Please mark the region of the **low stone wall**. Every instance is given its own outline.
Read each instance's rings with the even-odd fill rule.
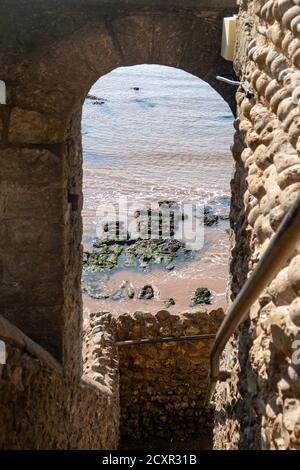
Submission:
[[[0,367],[0,449],[114,449],[118,447],[120,430],[121,437],[132,439],[150,439],[154,437],[183,439],[193,435],[211,432],[212,421],[210,412],[203,408],[207,387],[208,360],[211,341],[187,342],[117,347],[116,341],[154,337],[203,334],[216,332],[223,318],[223,309],[208,311],[204,308],[198,308],[193,311],[174,316],[164,309],[155,315],[144,312],[137,312],[133,315],[125,314],[117,316],[102,312],[93,314],[84,324],[83,345],[84,372],[81,381],[72,381],[65,375],[61,366],[53,357],[0,315],[0,339],[6,344],[7,363]]]
[[[154,437],[185,439],[194,434],[206,434],[211,431],[212,423],[210,411],[203,407],[207,391],[208,363],[211,340],[192,342],[169,343],[127,346],[120,346],[116,351],[114,342],[120,341],[158,337],[203,334],[216,332],[223,318],[223,309],[208,311],[204,308],[199,308],[195,311],[174,315],[165,310],[160,311],[156,315],[145,312],[137,312],[133,315],[125,314],[116,317],[109,314],[100,313],[91,315],[94,348],[93,361],[89,366],[94,372],[93,379],[104,385],[110,382],[117,382],[116,367],[120,377],[119,391],[120,399],[120,438],[149,440]]]
[[[0,339],[5,342],[7,358],[6,363],[0,367],[0,449],[113,449],[117,447],[119,422],[118,415],[118,402],[116,398],[116,389],[109,385],[103,386],[93,380],[87,370],[83,379],[79,382],[70,382],[64,375],[61,367],[51,356],[3,318],[0,316]]]

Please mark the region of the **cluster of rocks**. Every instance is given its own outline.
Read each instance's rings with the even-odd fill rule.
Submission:
[[[143,270],[149,270],[153,264],[160,264],[168,270],[174,269],[174,259],[177,258],[179,262],[191,255],[190,250],[186,250],[183,242],[172,239],[161,239],[157,240],[147,239],[140,239],[129,241],[110,236],[100,240],[96,238],[93,242],[93,250],[90,252],[85,251],[83,255],[83,271],[90,272],[105,272],[117,267],[121,268],[132,267],[139,268]]]
[[[184,249],[184,243],[174,239],[160,240],[151,240],[139,239],[125,249],[125,265],[130,266],[135,265],[135,260],[138,260],[139,267],[143,269],[149,269],[152,263],[160,264],[164,265],[167,270],[171,270],[174,269],[174,259],[179,253],[179,249],[185,255],[191,253]]]
[[[137,220],[137,228],[140,236],[136,239],[131,239],[129,234],[125,228],[122,219],[103,223],[103,236],[93,240],[93,250],[83,252],[83,265],[82,290],[92,298],[99,300],[107,299],[117,301],[122,300],[139,299],[148,300],[154,298],[154,288],[146,285],[139,290],[125,280],[116,291],[110,293],[102,289],[97,273],[105,273],[113,270],[140,269],[147,272],[155,265],[160,265],[165,269],[171,271],[179,264],[193,258],[197,254],[186,248],[185,243],[174,238],[178,225],[187,215],[183,213],[181,205],[173,201],[163,201],[158,204],[158,210],[148,209],[142,209],[135,212],[134,216]],[[225,212],[219,215],[214,212],[211,206],[205,206],[204,213],[204,221],[207,227],[217,223],[219,219],[227,217]],[[191,300],[193,306],[203,303],[210,303],[211,294],[204,288],[199,288]],[[164,300],[163,305],[168,308],[175,305],[176,299],[170,298]],[[159,235],[157,239],[151,239],[153,229]],[[170,230],[170,239],[162,237]],[[218,207],[228,207],[227,202]],[[165,212],[169,215],[164,218]]]
[[[94,105],[101,105],[105,104],[106,101],[107,103],[107,99],[98,97],[96,95],[88,94],[86,98],[87,99],[91,100]]]
[[[103,235],[101,239],[97,238],[93,240],[93,251],[84,251],[83,260],[83,270],[89,272],[101,272],[108,271],[114,268],[125,268],[132,267],[139,268],[143,270],[149,270],[153,264],[159,264],[163,266],[168,270],[172,270],[175,266],[175,262],[179,263],[185,261],[193,256],[193,252],[186,248],[185,242],[173,238],[181,220],[188,216],[183,213],[181,206],[173,201],[163,201],[158,204],[159,208],[157,211],[150,209],[143,209],[136,211],[135,216],[137,220],[137,226],[138,238],[131,239],[129,234],[124,228],[124,223],[121,221],[110,221],[103,224]],[[227,213],[219,214],[215,213],[211,206],[205,206],[204,213],[204,224],[207,226],[215,225],[220,219],[224,219],[228,217]],[[168,211],[168,217],[164,218],[164,210]],[[157,234],[157,238],[151,238],[153,233]]]
[[[164,301],[164,305],[166,308],[170,308],[170,307],[175,305],[176,302],[175,301],[173,298],[170,298]]]
[[[152,300],[155,296],[155,289],[152,285],[148,284],[136,289],[131,282],[124,280],[117,290],[111,293],[104,291],[99,286],[99,281],[97,278],[94,282],[90,278],[87,283],[83,278],[82,285],[82,290],[92,298],[98,300],[112,300],[114,301],[138,299],[143,300]],[[210,290],[206,288],[197,288],[191,299],[191,306],[195,306],[205,304],[211,304],[212,294]],[[177,301],[173,298],[168,298],[163,301],[163,305],[167,308],[174,306]]]
[[[100,243],[95,242],[94,245],[97,249],[96,249],[91,252],[83,252],[83,271],[96,272],[107,271],[117,266],[119,257],[122,251],[122,246],[118,243],[112,243],[104,241]]]
[[[192,306],[200,305],[201,304],[210,304],[211,302],[212,295],[209,289],[207,288],[197,288],[192,298]]]

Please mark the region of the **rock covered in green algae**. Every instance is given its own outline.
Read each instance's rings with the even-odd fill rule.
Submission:
[[[104,292],[100,286],[98,281],[92,278],[93,274],[89,273],[84,273],[82,280],[82,291],[87,294],[92,298],[98,300],[104,300],[108,299],[114,301],[118,301],[127,299],[133,299],[135,295],[135,291],[133,286],[128,280],[124,280],[116,291],[108,293],[109,292]]]
[[[118,258],[122,251],[122,246],[116,243],[112,244],[103,242],[97,246],[97,250],[93,250],[92,252],[83,252],[83,270],[90,272],[99,272],[111,269],[118,265]]]
[[[183,245],[180,241],[172,239],[168,240],[137,239],[135,242],[125,248],[125,263],[127,266],[134,265],[136,260],[139,262],[139,266],[144,269],[149,268],[151,263],[153,262],[157,264],[165,263],[167,266],[171,264],[176,254]]]
[[[148,300],[152,299],[154,296],[154,291],[152,286],[150,285],[144,285],[140,290],[138,296],[139,299]]]
[[[194,306],[202,304],[210,304],[212,295],[209,289],[207,288],[197,288],[192,298],[192,306]]]
[[[90,280],[84,279],[83,278],[82,285],[82,291],[88,295],[92,298],[98,300],[104,300],[109,299],[110,295],[107,293],[103,292],[101,288],[97,284]]]
[[[151,263],[160,264],[165,264],[167,269],[174,269],[173,261],[179,250],[184,247],[184,243],[174,239],[162,239],[152,240],[152,239],[122,240],[111,235],[106,235],[102,240],[96,239],[93,243],[94,248],[92,252],[84,252],[83,257],[83,270],[89,272],[100,272],[111,269],[118,266],[120,253],[124,252],[125,256],[124,266],[138,266],[143,269],[149,269]]]
[[[172,306],[175,305],[175,300],[172,298],[170,298],[164,301],[164,305],[167,309],[168,308]]]

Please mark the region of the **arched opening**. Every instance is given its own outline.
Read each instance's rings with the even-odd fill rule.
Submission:
[[[102,310],[117,313],[141,310],[152,311],[169,308],[172,313],[183,311],[197,305],[195,293],[199,289],[208,289],[211,295],[206,299],[199,299],[199,304],[211,304],[214,308],[226,306],[225,291],[227,282],[231,161],[230,146],[232,139],[232,115],[227,105],[209,85],[196,77],[181,70],[157,65],[141,65],[132,67],[122,67],[100,78],[91,89],[83,107],[82,125],[83,141],[83,241],[84,251],[83,276],[83,294],[85,313]],[[168,243],[161,234],[160,240],[154,241],[150,231],[136,235],[134,240],[127,229],[128,240],[119,234],[122,214],[104,214],[105,205],[111,205],[118,210],[126,197],[127,216],[131,209],[139,214],[137,224],[151,224],[155,215],[146,212],[155,206],[160,207],[165,203],[203,205],[204,211],[204,245],[191,250],[184,240],[181,245],[174,235],[170,237],[175,243]]]
[[[90,90],[83,106],[82,121],[83,153],[83,309],[85,317],[91,317],[93,331],[110,333],[110,342],[164,335],[173,336],[216,332],[222,309],[226,307],[226,289],[228,269],[230,188],[231,165],[230,145],[232,141],[232,114],[228,106],[210,86],[198,78],[182,70],[158,65],[141,65],[119,68],[100,78]],[[208,448],[211,444],[211,415],[204,408],[210,342],[199,344],[170,345],[168,350],[161,345],[121,348],[113,355],[120,380],[117,386],[119,395],[121,446],[157,446],[184,445]],[[185,220],[192,216],[196,231],[204,230],[204,243],[190,247],[187,240],[176,237],[176,216]],[[105,386],[107,372],[103,366],[104,360],[100,353],[90,357],[92,378]],[[164,204],[174,211],[174,232],[164,233],[159,211]],[[124,215],[134,221],[141,231],[133,235],[131,221],[125,226]],[[157,237],[152,237],[156,222],[160,223]],[[199,206],[203,209],[203,214],[193,217]],[[209,311],[209,320],[204,311]]]
[[[81,218],[82,188],[81,110],[83,102],[90,88],[99,78],[118,67],[146,63],[153,63],[177,67],[203,79],[222,95],[233,111],[235,107],[234,89],[216,81],[216,75],[232,73],[232,65],[221,58],[219,53],[222,30],[222,18],[235,9],[235,2],[228,0],[225,5],[201,3],[188,9],[177,2],[175,11],[171,2],[165,5],[157,2],[137,11],[133,3],[117,2],[114,9],[99,3],[91,8],[79,0],[80,8],[75,10],[69,5],[63,5],[59,14],[64,27],[58,22],[49,23],[49,14],[58,15],[50,3],[48,10],[35,5],[30,16],[27,10],[13,6],[11,18],[7,20],[6,29],[11,47],[4,51],[1,78],[6,84],[7,103],[3,109],[2,145],[4,152],[2,167],[6,186],[4,217],[7,222],[3,236],[2,279],[5,300],[3,315],[63,363],[66,371],[80,377],[82,370],[81,347],[82,320],[81,275],[82,262],[79,255],[82,238],[82,222]],[[18,27],[23,31],[24,39],[22,52],[18,47],[13,31]],[[42,27],[36,34],[36,21]],[[18,168],[13,174],[12,168]]]

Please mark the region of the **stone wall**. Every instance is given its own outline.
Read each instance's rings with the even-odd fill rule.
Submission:
[[[157,344],[144,346],[117,346],[117,341],[163,336],[204,334],[216,332],[224,316],[222,309],[210,310],[196,308],[192,311],[174,316],[164,309],[155,315],[145,312],[116,316],[102,312],[93,314],[84,322],[83,347],[83,373],[80,381],[72,374],[65,374],[61,365],[45,350],[0,315],[0,340],[6,344],[6,364],[0,366],[0,449],[116,449],[119,444],[119,434],[123,438],[149,440],[153,438],[184,439],[194,436],[204,435],[206,439],[211,434],[213,422],[211,412],[204,408],[207,386],[208,359],[211,341]]]
[[[64,369],[58,373],[48,371],[48,365],[28,352],[28,348],[12,342],[8,347],[8,364],[2,369],[3,406],[1,412],[4,423],[0,446],[9,448],[78,447],[107,447],[116,445],[115,417],[106,418],[105,409],[113,416],[117,412],[105,387],[109,385],[109,373],[103,385],[100,370],[89,388],[82,380],[87,380],[89,361],[94,355],[84,343],[84,354],[88,359],[83,368],[82,351],[82,311],[80,281],[82,223],[81,219],[82,187],[81,111],[83,101],[90,88],[97,79],[119,66],[153,63],[181,68],[205,80],[235,109],[233,89],[216,80],[217,73],[228,74],[232,65],[221,58],[219,52],[222,30],[222,18],[235,12],[235,0],[93,0],[12,0],[0,3],[1,33],[5,40],[0,43],[0,79],[5,83],[7,99],[0,109],[0,314],[55,357]],[[112,423],[112,431],[106,428],[108,418]],[[85,398],[80,391],[84,385],[86,392]],[[35,402],[40,395],[39,406],[35,409]],[[80,429],[80,419],[84,425],[84,433]]]
[[[250,274],[300,190],[300,113],[299,109],[300,61],[300,2],[296,0],[239,0],[240,8],[235,66],[238,74],[254,93],[254,99],[247,99],[244,93],[237,93],[238,117],[235,124],[237,131],[234,148],[235,174],[231,222],[232,226],[232,240],[237,239],[237,245],[233,247],[231,267],[231,299],[235,297],[240,288],[246,273]],[[228,346],[224,356],[223,365],[232,370],[230,380],[218,385],[215,431],[215,447],[230,449],[300,449],[300,365],[293,360],[293,341],[300,338],[300,254],[298,248],[291,260],[285,265],[251,309],[250,318],[239,330]]]
[[[212,429],[212,417],[210,411],[203,407],[207,392],[208,364],[211,340],[189,342],[120,346],[117,352],[114,342],[157,337],[203,334],[216,332],[224,315],[222,309],[208,311],[204,308],[176,315],[171,314],[166,310],[159,311],[156,315],[145,312],[137,312],[133,315],[125,314],[116,317],[102,312],[92,315],[91,321],[94,350],[89,366],[94,372],[93,379],[102,384],[117,383],[119,374],[120,426],[121,438],[137,440],[150,441],[154,438],[179,439],[187,439],[192,436],[209,435]]]
[[[84,375],[80,381],[70,380],[64,373],[60,364],[44,350],[6,320],[0,316],[0,339],[5,342],[7,357],[6,364],[0,366],[0,449],[114,449],[118,446],[119,423],[119,414],[117,394],[117,390],[114,383],[103,385],[94,380],[89,370],[85,370]],[[86,341],[85,356],[89,355],[89,341]],[[88,328],[85,337],[90,333]]]
[[[235,109],[233,89],[216,80],[216,75],[230,73],[232,66],[219,55],[223,16],[235,12],[235,0],[113,0],[39,0],[12,0],[0,3],[3,40],[0,46],[0,79],[6,84],[7,104],[0,104],[0,309],[0,313],[55,356],[64,365],[64,373],[80,377],[82,372],[80,338],[82,327],[82,313],[80,283],[81,267],[81,234],[82,178],[81,115],[82,104],[91,86],[102,76],[120,66],[153,63],[181,68],[208,82]]]
[[[72,3],[46,0],[38,2],[11,0],[9,10],[5,1],[0,7],[5,40],[0,48],[0,78],[7,86],[7,104],[0,106],[0,149],[1,183],[0,206],[0,305],[2,314],[59,359],[65,369],[37,352],[37,347],[14,331],[8,344],[8,363],[1,370],[1,447],[6,448],[84,448],[115,447],[117,443],[118,408],[116,362],[114,322],[107,318],[107,333],[93,337],[102,331],[89,330],[84,352],[86,363],[82,380],[80,275],[81,267],[81,153],[80,119],[82,102],[91,85],[101,76],[118,66],[149,62],[179,67],[207,80],[234,108],[231,88],[215,80],[215,74],[227,74],[232,69],[219,57],[222,17],[233,13],[232,1],[140,2],[141,9],[136,9],[137,2],[116,1],[112,10],[111,2],[76,0]],[[254,99],[249,99],[241,92],[237,93],[238,113],[233,151],[234,159],[234,176],[232,181],[230,295],[232,301],[259,259],[300,189],[300,140],[299,91],[300,69],[300,0],[238,0],[240,8],[235,66],[237,74],[254,91]],[[224,356],[224,365],[232,371],[231,380],[218,386],[215,437],[215,448],[252,448],[283,449],[300,447],[300,366],[292,361],[293,341],[299,337],[300,318],[300,253],[297,249],[291,261],[284,267],[252,308],[249,319],[239,330],[229,345]],[[139,392],[142,401],[149,398],[157,413],[150,407],[142,429],[136,425],[139,412],[128,384],[121,377],[142,378],[137,362],[148,365],[158,381],[163,379],[156,369],[171,346],[158,346],[151,362],[146,350],[120,351],[122,420],[130,411],[132,435],[150,435],[154,426],[172,423],[167,393],[158,392],[149,378],[149,392],[140,385]],[[138,319],[126,317],[128,322],[153,334],[152,325],[140,325]],[[198,357],[194,349],[204,345],[175,345],[181,358],[183,348],[192,348],[191,357]],[[172,356],[178,375],[183,366]],[[187,367],[194,371],[199,363],[190,361]],[[132,399],[122,408],[122,397]],[[154,318],[155,329],[164,320]],[[174,398],[180,409],[181,395]],[[165,391],[165,382],[160,381],[160,388]],[[201,389],[203,383],[190,385]],[[130,368],[136,359],[136,368]],[[207,358],[207,350],[201,352]]]

